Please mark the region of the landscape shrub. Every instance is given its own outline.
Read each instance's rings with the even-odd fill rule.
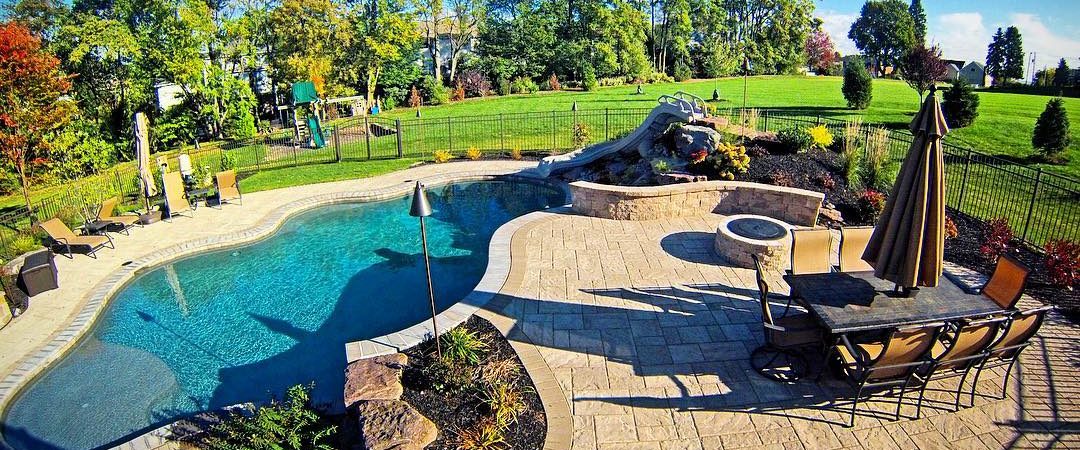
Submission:
[[[497,425],[505,427],[517,421],[518,417],[526,408],[525,400],[521,392],[510,384],[505,382],[496,382],[485,387],[481,396],[481,400],[494,419]]]
[[[830,190],[834,189],[836,185],[835,181],[831,175],[827,172],[822,172],[814,177],[815,184],[825,190]]]
[[[1071,290],[1074,286],[1080,285],[1080,242],[1061,239],[1049,240],[1045,245],[1046,256],[1044,261],[1044,265],[1051,282],[1058,287]]]
[[[552,73],[549,78],[543,81],[541,85],[541,90],[550,91],[559,91],[563,88],[560,83],[556,74]]]
[[[856,117],[845,123],[844,130],[840,138],[840,148],[841,166],[849,187],[853,187],[861,185],[860,169],[864,153],[861,147],[861,139],[862,133],[861,118]]]
[[[298,385],[288,389],[284,401],[272,400],[269,405],[257,408],[251,416],[237,413],[230,413],[227,419],[211,427],[204,443],[206,448],[217,450],[247,449],[258,450],[310,449],[329,450],[335,448],[329,441],[337,434],[338,428],[330,423],[311,403],[310,387]]]
[[[454,360],[444,354],[444,358],[435,358],[431,364],[424,369],[424,374],[431,383],[432,388],[439,392],[448,393],[457,393],[467,391],[475,387],[476,373],[476,367],[470,365],[466,363]]]
[[[958,227],[956,223],[952,218],[947,216],[945,220],[944,227],[944,239],[951,239],[955,238],[959,236],[959,231]]]
[[[652,160],[651,165],[653,169],[656,173],[662,174],[670,172],[670,168],[669,163],[665,160],[661,159],[657,159],[653,161]]]
[[[1011,247],[1011,243],[1014,238],[1014,234],[1008,221],[1005,217],[998,217],[986,221],[985,226],[983,241],[980,247],[980,253],[992,260],[996,260],[999,256],[1005,252]]]
[[[219,168],[220,171],[235,170],[237,166],[236,159],[229,151],[222,151],[220,159]]]
[[[801,152],[810,148],[813,143],[811,136],[805,129],[797,126],[791,126],[780,130],[777,134],[777,138],[784,149],[789,152]]]
[[[871,189],[865,189],[859,196],[856,202],[856,209],[859,215],[858,221],[865,223],[871,223],[875,222],[882,212],[888,199],[884,193]]]
[[[482,152],[478,148],[474,147],[469,147],[464,155],[470,160],[479,160],[482,156]]]
[[[428,105],[440,105],[449,103],[451,94],[450,90],[432,76],[428,75],[421,78],[420,90]]]
[[[573,124],[572,134],[573,146],[577,149],[584,148],[590,141],[590,131],[586,123],[581,122]]]
[[[468,70],[459,75],[467,97],[482,97],[488,95],[491,91],[491,84],[487,77],[479,70]]]
[[[415,84],[411,89],[409,99],[409,106],[413,108],[419,108],[422,104],[422,98]]]
[[[716,146],[715,152],[706,158],[705,163],[711,165],[715,172],[721,179],[734,180],[736,173],[744,173],[749,169],[750,158],[746,153],[746,148],[741,145],[735,145],[731,143],[721,143]]]
[[[56,135],[48,149],[46,166],[51,173],[61,179],[69,180],[93,174],[105,169],[115,162],[115,158],[117,151],[116,147],[101,137],[94,124],[80,120],[65,127],[61,132]]]
[[[848,107],[856,109],[865,109],[869,106],[872,96],[872,79],[865,65],[864,61],[861,58],[855,57],[849,60],[844,69],[842,92],[847,102]]]
[[[7,245],[7,249],[10,255],[6,255],[6,259],[10,259],[28,252],[42,248],[41,240],[32,234],[22,234],[11,240],[12,241]]]
[[[512,83],[508,79],[504,78],[499,78],[496,82],[496,90],[498,94],[502,96],[509,95],[512,93]]]
[[[793,176],[787,171],[783,170],[778,170],[768,175],[769,184],[782,187],[793,187],[795,183]]]
[[[1032,146],[1038,149],[1050,160],[1056,162],[1061,152],[1068,147],[1071,141],[1069,120],[1062,99],[1058,97],[1050,100],[1036,122],[1032,138]]]
[[[648,84],[661,83],[669,83],[675,81],[672,77],[663,72],[659,71],[653,71],[646,75],[640,81]]]
[[[811,139],[812,147],[824,150],[831,146],[833,144],[834,138],[832,132],[824,125],[819,125],[809,128],[807,131]]]
[[[453,155],[447,150],[437,150],[433,152],[433,159],[435,163],[444,163],[449,161],[453,159]]]
[[[473,427],[460,430],[457,433],[456,446],[457,450],[489,450],[504,449],[506,445],[505,429],[493,420],[484,420],[477,424]]]
[[[451,100],[456,102],[461,101],[465,99],[465,90],[461,81],[459,80],[455,85],[455,87],[452,92]]]
[[[511,82],[511,93],[518,94],[532,94],[537,92],[539,88],[535,82],[531,78],[525,77],[520,77]]]
[[[521,149],[519,148],[515,148],[511,149],[510,154],[511,159],[515,160],[519,160],[523,159],[523,155]]]
[[[583,76],[582,87],[587,91],[595,91],[599,86],[596,75],[595,70],[590,66],[586,66]]]
[[[946,122],[950,128],[961,128],[971,125],[978,116],[978,109],[980,102],[979,97],[974,91],[973,87],[961,76],[952,81],[950,87],[946,89],[942,96],[942,107]]]
[[[679,60],[675,65],[673,72],[674,80],[680,82],[685,81],[690,79],[693,75],[692,69],[684,60]]]
[[[193,105],[183,104],[172,106],[165,110],[162,116],[153,121],[150,134],[152,147],[157,151],[163,151],[167,149],[194,142],[198,125],[198,119],[193,111]]]
[[[598,85],[603,87],[612,86],[620,86],[626,84],[626,79],[622,77],[606,77],[598,79]]]
[[[488,343],[483,340],[475,333],[468,330],[463,327],[457,327],[446,333],[441,337],[444,357],[454,363],[463,363],[471,365],[479,364],[484,354],[489,348]]]

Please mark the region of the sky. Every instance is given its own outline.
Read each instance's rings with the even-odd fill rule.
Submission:
[[[1060,58],[1065,58],[1070,68],[1080,67],[1080,0],[1030,0],[1022,1],[990,0],[923,0],[928,26],[927,41],[940,46],[946,59],[984,62],[988,45],[997,27],[1017,26],[1022,36],[1023,48],[1029,59],[1035,53],[1035,70],[1056,66]],[[846,37],[851,24],[857,18],[864,0],[816,0],[816,16],[824,21],[823,27],[831,36],[838,50],[843,54],[858,53],[853,42]]]

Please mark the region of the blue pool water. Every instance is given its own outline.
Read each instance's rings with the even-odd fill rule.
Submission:
[[[243,247],[199,255],[151,270],[130,283],[112,299],[92,331],[72,351],[24,390],[7,411],[3,426],[5,443],[17,449],[84,449],[113,444],[185,415],[248,401],[263,401],[295,384],[313,382],[316,401],[340,404],[346,343],[398,331],[430,317],[417,219],[408,216],[409,197],[384,202],[326,206],[293,217],[271,238]],[[563,193],[551,187],[522,182],[494,181],[456,184],[428,190],[434,213],[428,220],[428,234],[438,308],[446,309],[475,287],[486,267],[488,242],[495,229],[515,216],[563,203]]]

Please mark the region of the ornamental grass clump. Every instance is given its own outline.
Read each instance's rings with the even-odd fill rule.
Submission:
[[[864,186],[868,189],[887,191],[891,186],[894,174],[889,169],[888,153],[890,138],[890,130],[880,127],[874,127],[868,134],[865,153],[860,171],[860,176]]]
[[[840,148],[841,164],[844,175],[847,180],[848,186],[856,186],[860,185],[860,169],[863,157],[863,152],[859,140],[862,130],[861,118],[855,117],[845,123],[843,134],[840,144]]]

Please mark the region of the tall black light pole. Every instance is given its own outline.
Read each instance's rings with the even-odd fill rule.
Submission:
[[[441,347],[437,324],[437,315],[433,290],[430,261],[426,239],[426,228],[424,218],[432,214],[432,210],[425,193],[423,185],[417,180],[414,190],[412,203],[409,214],[411,216],[419,218],[423,251],[432,317],[432,323],[437,352],[440,359],[442,358]]]

